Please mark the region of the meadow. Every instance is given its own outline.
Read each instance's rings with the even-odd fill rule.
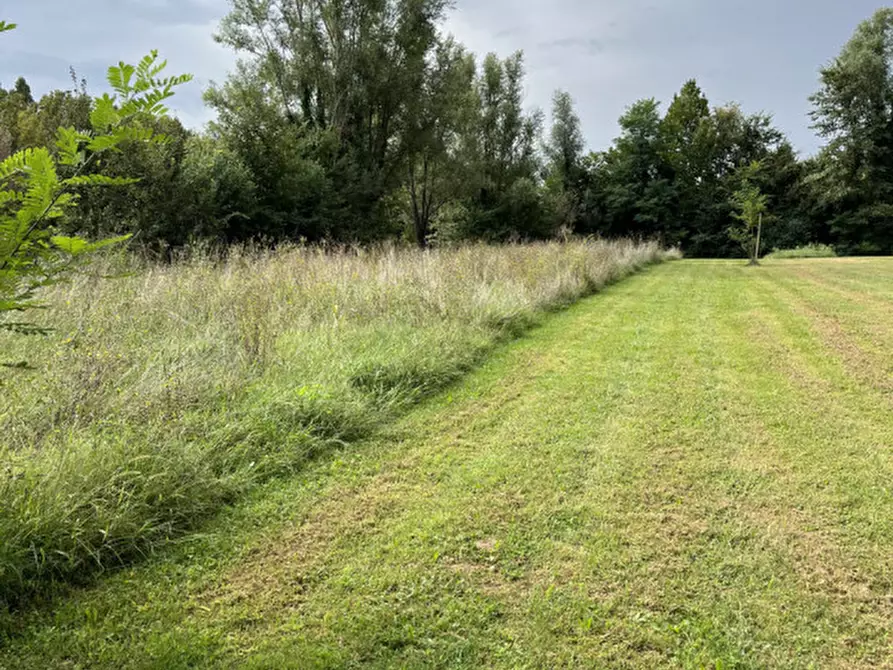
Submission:
[[[893,342],[893,264],[888,260],[771,261],[756,269],[737,262],[683,261],[655,266],[546,319],[523,338],[497,348],[477,370],[361,442],[310,462],[293,477],[270,481],[205,525],[200,533],[70,596],[17,617],[0,646],[1,668],[543,668],[889,668],[893,662],[890,592],[893,587],[893,478],[890,347]]]
[[[358,439],[471,369],[498,343],[523,332],[543,316],[669,255],[654,244],[583,241],[506,247],[473,246],[427,253],[389,246],[373,250],[284,247],[276,251],[234,249],[222,256],[195,251],[166,265],[114,254],[87,267],[72,281],[49,289],[37,323],[51,330],[46,337],[0,334],[1,363],[27,365],[27,369],[0,369],[0,609],[7,610],[71,584],[88,583],[97,573],[147,557],[272,477],[297,473],[315,456]]]

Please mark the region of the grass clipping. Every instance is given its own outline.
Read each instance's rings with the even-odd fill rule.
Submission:
[[[502,247],[477,246],[429,252],[388,248],[368,251],[292,248],[269,252],[232,251],[223,259],[196,252],[168,266],[129,261],[129,275],[111,281],[85,277],[51,291],[43,325],[54,330],[48,338],[0,335],[5,358],[31,361],[36,370],[4,372],[0,411],[0,604],[8,608],[58,582],[75,582],[139,557],[187,530],[264,479],[293,472],[318,450],[367,435],[377,424],[464,374],[497,342],[525,330],[545,311],[562,307],[669,254],[653,243],[583,241]]]

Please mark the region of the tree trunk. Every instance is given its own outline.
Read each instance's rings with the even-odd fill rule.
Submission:
[[[411,164],[409,171],[409,191],[411,203],[415,236],[418,246],[424,250],[427,246],[430,223],[430,212],[427,203],[428,162],[426,156],[423,163],[424,170],[422,177],[422,185],[421,204],[419,200],[419,186],[415,174],[415,167]]]
[[[761,242],[762,220],[762,213],[760,213],[756,239],[754,248],[754,252],[750,264],[752,266],[759,266],[759,261]]]

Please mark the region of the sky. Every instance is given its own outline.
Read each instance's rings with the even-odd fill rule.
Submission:
[[[548,111],[554,89],[565,89],[575,98],[590,150],[606,149],[618,133],[617,120],[628,105],[639,98],[654,97],[666,104],[687,79],[696,78],[713,106],[738,101],[746,112],[769,112],[803,156],[813,154],[822,144],[810,128],[808,97],[818,89],[818,69],[837,54],[860,22],[883,5],[867,0],[458,0],[444,27],[478,55],[493,51],[504,57],[519,49],[525,52],[527,71],[527,104]],[[186,125],[200,127],[214,116],[202,103],[202,93],[212,81],[222,82],[235,63],[235,55],[214,42],[212,35],[228,8],[227,0],[0,0],[0,19],[20,24],[17,31],[0,36],[0,84],[9,87],[23,74],[37,95],[56,88],[70,88],[69,67],[87,80],[91,91],[101,91],[107,66],[120,60],[134,62],[154,47],[171,62],[171,73],[192,72],[196,79],[178,93],[171,106]]]

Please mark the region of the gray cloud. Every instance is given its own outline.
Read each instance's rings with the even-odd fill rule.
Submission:
[[[503,56],[522,48],[527,55],[529,104],[548,110],[553,90],[563,87],[575,96],[591,148],[605,148],[617,133],[616,120],[628,104],[641,97],[656,97],[666,103],[687,78],[697,78],[714,105],[738,100],[746,110],[774,112],[777,123],[803,152],[810,153],[820,144],[809,128],[809,95],[816,90],[818,67],[833,58],[859,22],[878,7],[873,0],[547,0],[459,0],[445,28],[480,55],[493,50]],[[226,0],[11,0],[1,8],[2,18],[20,23],[20,30],[0,37],[0,82],[9,85],[18,75],[26,75],[36,92],[69,87],[69,65],[88,81],[92,90],[103,90],[105,67],[121,59],[133,61],[155,47],[171,61],[171,71],[192,71],[197,79],[180,93],[173,104],[183,121],[196,127],[211,118],[200,97],[211,80],[222,80],[235,61],[232,54],[213,42],[212,35],[227,9]]]
[[[547,110],[555,88],[567,89],[576,99],[591,148],[605,148],[617,134],[617,119],[629,103],[641,97],[655,97],[666,104],[687,79],[696,77],[713,105],[737,101],[748,111],[773,112],[777,124],[804,154],[812,153],[821,143],[810,129],[808,97],[817,89],[819,67],[834,57],[861,20],[868,18],[878,6],[873,0],[664,0],[461,0],[449,23],[450,30],[478,53],[493,50],[504,56],[519,48],[525,51],[528,70],[528,98],[531,104]]]
[[[595,38],[560,38],[555,40],[537,43],[537,50],[541,51],[545,51],[557,49],[563,50],[567,49],[572,50],[579,50],[587,54],[598,54],[604,52],[605,46],[603,41]]]
[[[26,76],[37,94],[56,88],[70,88],[69,68],[73,66],[79,77],[85,78],[91,91],[105,90],[105,73],[108,66],[121,60],[134,62],[154,48],[170,61],[170,73],[190,72],[196,75],[195,81],[184,87],[172,103],[176,113],[188,125],[199,126],[211,119],[211,113],[203,106],[202,93],[212,79],[223,79],[234,62],[232,54],[213,42],[212,35],[226,10],[226,3],[219,0],[20,0],[0,9],[3,19],[19,24],[17,31],[0,36],[0,82],[7,85],[21,74]]]

